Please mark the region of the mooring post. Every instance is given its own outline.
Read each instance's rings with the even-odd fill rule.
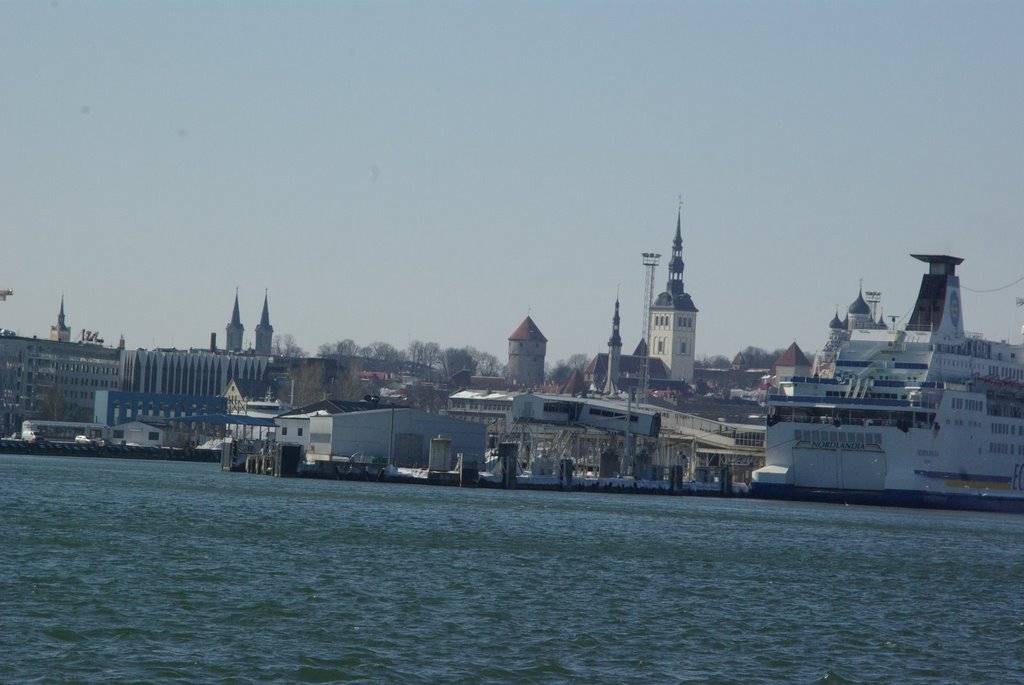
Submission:
[[[517,481],[517,469],[518,447],[517,443],[511,442],[506,442],[499,445],[499,457],[502,468],[502,487],[505,489],[515,489]]]
[[[562,491],[570,491],[573,487],[573,472],[574,466],[572,458],[563,458],[560,463],[560,483]]]

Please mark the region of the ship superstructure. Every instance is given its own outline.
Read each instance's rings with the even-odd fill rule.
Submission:
[[[765,467],[754,472],[752,490],[759,496],[852,502],[977,509],[1024,509],[1024,347],[990,340],[964,331],[959,279],[955,271],[963,259],[944,255],[911,255],[928,264],[913,311],[904,327],[885,328],[874,324],[852,329],[835,350],[827,366],[811,377],[780,378],[778,392],[769,396]]]

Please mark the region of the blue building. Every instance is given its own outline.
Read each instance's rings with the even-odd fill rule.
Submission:
[[[94,423],[101,423],[111,427],[133,421],[143,421],[147,419],[173,419],[185,416],[223,414],[227,413],[227,399],[219,396],[193,396],[159,393],[125,392],[101,390],[95,393]]]

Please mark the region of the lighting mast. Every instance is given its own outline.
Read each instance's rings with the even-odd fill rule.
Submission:
[[[649,375],[650,339],[650,309],[654,288],[655,270],[661,255],[657,253],[646,253],[642,253],[643,263],[646,269],[646,277],[643,316],[643,341],[646,348],[646,353],[643,359],[639,402],[643,402],[646,397],[648,387]]]

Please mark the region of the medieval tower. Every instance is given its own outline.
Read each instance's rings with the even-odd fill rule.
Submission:
[[[546,346],[547,340],[529,315],[526,318],[508,338],[509,347],[508,378],[511,385],[523,387],[536,387],[543,384],[544,377]]]
[[[697,310],[689,294],[685,293],[683,277],[684,265],[682,256],[681,213],[680,207],[669,266],[669,276],[666,290],[660,294],[650,308],[650,334],[648,348],[650,356],[661,360],[669,367],[672,379],[693,382]]]

